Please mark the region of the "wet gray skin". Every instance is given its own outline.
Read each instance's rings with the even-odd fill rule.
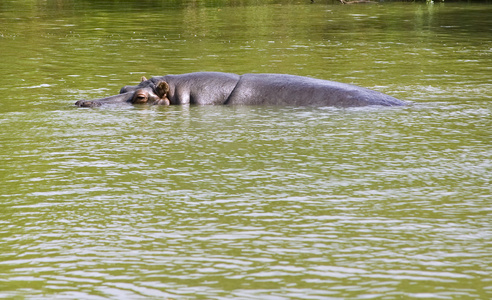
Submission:
[[[89,101],[85,100],[76,101],[76,105],[82,107],[92,107],[112,103],[148,104],[153,105],[182,105],[186,104],[209,105],[273,105],[353,107],[374,105],[389,106],[402,106],[408,103],[385,94],[368,89],[348,84],[299,76],[283,74],[245,74],[240,76],[232,73],[208,72],[200,72],[177,75],[169,75],[147,79],[143,77],[141,83],[135,86],[126,86],[121,89],[119,95]]]

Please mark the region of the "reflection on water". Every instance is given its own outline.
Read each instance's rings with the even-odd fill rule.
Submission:
[[[416,297],[423,293],[438,297],[451,295],[441,287],[453,286],[452,292],[472,298],[485,297],[489,257],[487,244],[490,239],[489,203],[490,187],[490,145],[485,135],[488,125],[477,115],[490,114],[489,110],[462,105],[445,108],[420,107],[378,110],[301,108],[154,107],[150,109],[77,109],[23,114],[14,131],[16,139],[2,138],[7,149],[1,157],[8,164],[3,169],[6,186],[2,189],[2,273],[5,294],[58,295],[71,298],[84,298],[94,295],[109,297],[217,297],[259,298],[279,296],[283,298],[312,297],[356,297],[361,296]],[[20,291],[11,287],[24,286]]]
[[[32,91],[25,92],[24,88],[49,84],[47,98],[56,93],[66,102],[68,95],[74,97],[101,97],[139,79],[141,75],[165,75],[207,70],[242,73],[251,72],[276,72],[310,76],[357,84],[382,91],[404,99],[420,101],[438,100],[431,97],[437,93],[432,89],[443,90],[445,96],[454,95],[457,88],[462,94],[475,89],[478,96],[490,89],[490,32],[485,28],[491,28],[488,6],[394,4],[370,6],[351,6],[318,4],[308,5],[265,5],[252,1],[239,6],[217,2],[215,6],[202,1],[180,1],[174,2],[150,1],[146,4],[133,5],[110,1],[58,1],[62,6],[37,4],[28,9],[15,1],[8,1],[0,11],[2,24],[0,49],[3,58],[0,64],[6,72],[1,88],[19,87],[26,98]]]
[[[118,298],[350,299],[361,298],[489,299],[491,290],[490,226],[491,164],[490,50],[488,6],[397,4],[369,6],[307,5],[286,1],[276,5],[251,2],[147,1],[138,5],[101,1],[5,2],[0,3],[0,65],[3,71],[0,120],[0,297],[89,299]],[[355,83],[415,102],[411,107],[354,109],[274,107],[140,107],[118,106],[95,109],[79,109],[72,106],[76,99],[101,97],[117,92],[121,86],[136,82],[141,75],[160,75],[201,70],[245,72],[285,72]]]

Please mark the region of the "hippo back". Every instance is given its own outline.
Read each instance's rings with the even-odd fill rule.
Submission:
[[[244,74],[240,78],[238,83],[227,100],[225,104],[234,105],[281,105],[304,106],[326,106],[349,107],[374,105],[393,106],[405,105],[405,102],[379,92],[348,84],[292,75],[280,74]]]

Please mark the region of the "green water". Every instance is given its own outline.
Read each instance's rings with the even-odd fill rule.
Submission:
[[[0,298],[27,299],[488,299],[492,298],[492,136],[492,18],[492,6],[485,4],[455,4],[387,3],[380,5],[341,5],[329,2],[287,1],[27,1],[0,1],[0,177]],[[309,76],[365,86],[414,103],[411,107],[350,109],[294,107],[114,107],[83,109],[73,106],[74,101],[116,94],[121,86],[137,83],[141,76],[176,74],[195,71],[274,72]]]

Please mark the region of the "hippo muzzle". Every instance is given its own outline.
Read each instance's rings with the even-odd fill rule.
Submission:
[[[76,106],[81,107],[97,107],[106,104],[120,103],[139,104],[162,105],[170,105],[170,101],[167,97],[169,90],[169,85],[164,81],[160,81],[155,84],[153,83],[142,87],[140,86],[128,86],[128,89],[122,88],[120,94],[104,98],[92,100],[80,100],[75,103]]]

